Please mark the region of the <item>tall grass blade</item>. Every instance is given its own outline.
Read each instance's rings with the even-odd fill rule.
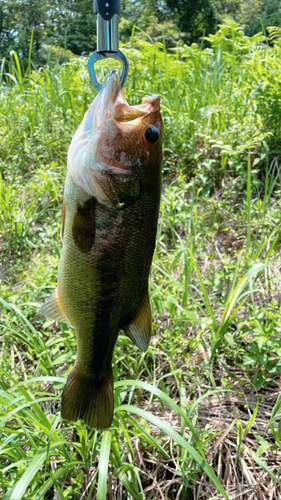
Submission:
[[[249,252],[251,240],[251,163],[250,150],[248,153],[247,175],[247,227],[246,248],[248,254]]]
[[[141,388],[157,396],[158,397],[172,408],[179,413],[183,420],[186,426],[190,429],[195,440],[197,446],[204,460],[205,459],[205,455],[203,450],[201,441],[198,433],[184,411],[168,396],[164,392],[160,390],[156,387],[144,382],[137,380],[126,380],[122,381],[115,382],[114,387],[125,387],[132,386]]]
[[[80,465],[81,467],[81,461],[72,461],[72,462],[67,464],[67,465],[60,467],[53,472],[52,475],[45,483],[36,493],[36,495],[34,499],[31,500],[37,500],[46,499],[46,493],[48,493],[51,489],[54,484],[54,481],[57,481],[63,477],[65,477],[67,472],[73,467],[73,468]]]
[[[203,281],[200,271],[192,253],[190,249],[187,249],[190,255],[192,262],[197,274],[205,300],[206,306],[209,313],[210,317],[212,320],[214,331],[215,329],[216,331],[217,327],[215,316],[209,300],[208,293]]]
[[[17,53],[13,50],[12,49],[10,53],[11,59],[12,62],[14,60],[16,65],[16,69],[17,81],[21,90],[23,90],[23,78],[21,64]]]
[[[106,498],[107,488],[108,468],[109,462],[109,458],[111,442],[112,435],[110,431],[104,431],[101,444],[100,454],[99,467],[98,483],[97,496],[97,500],[103,500]]]
[[[122,411],[130,413],[135,413],[160,428],[166,434],[171,437],[174,442],[178,444],[187,451],[200,467],[208,476],[211,479],[218,490],[226,500],[230,500],[224,489],[220,483],[213,470],[206,461],[202,459],[198,452],[179,434],[170,427],[159,418],[146,411],[131,405],[122,405],[115,408],[115,414]]]
[[[248,435],[256,418],[258,410],[258,401],[255,408],[255,409],[252,416],[251,417],[244,430],[244,437]]]
[[[145,436],[145,439],[150,445],[155,447],[155,449],[159,451],[166,460],[169,460],[170,456],[158,442],[141,424],[131,417],[127,415],[127,420],[136,428],[140,430]]]
[[[275,482],[281,486],[281,482],[276,476],[265,463],[261,459],[256,453],[254,450],[250,449],[247,447],[245,447],[245,451],[247,452],[250,457],[252,457],[257,464],[259,466],[266,472],[270,475]]]
[[[31,66],[31,61],[32,49],[34,34],[34,27],[31,32],[31,35],[29,47],[28,64],[28,82],[30,82]]]
[[[31,482],[33,478],[37,472],[43,465],[46,459],[46,451],[44,451],[34,456],[26,470],[23,474],[21,478],[17,483],[13,489],[11,493],[7,493],[3,499],[4,500],[20,500],[23,496],[27,488]]]

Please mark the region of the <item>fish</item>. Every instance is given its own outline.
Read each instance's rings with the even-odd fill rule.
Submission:
[[[57,321],[67,322],[75,331],[77,346],[76,360],[64,386],[61,402],[61,418],[71,422],[82,420],[89,428],[103,430],[111,427],[114,411],[114,399],[112,361],[116,342],[121,329],[144,353],[148,347],[151,335],[152,319],[148,288],[149,274],[155,247],[160,202],[163,125],[161,116],[159,96],[145,97],[141,105],[131,106],[127,103],[124,90],[120,88],[120,75],[118,70],[112,70],[105,78],[101,90],[89,107],[71,142],[68,153],[62,212],[61,233],[62,247],[58,270],[57,287],[54,293],[41,307],[41,313]]]

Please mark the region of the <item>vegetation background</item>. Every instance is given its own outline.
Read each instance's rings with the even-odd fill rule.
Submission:
[[[280,385],[281,363],[280,245],[281,229],[280,196],[281,56],[280,1],[198,2],[198,10],[191,10],[189,1],[152,3],[124,2],[121,29],[124,50],[131,64],[125,91],[130,104],[139,103],[144,95],[160,93],[165,130],[162,199],[156,250],[150,280],[150,292],[153,315],[153,336],[148,352],[143,354],[121,333],[114,354],[115,410],[113,426],[104,433],[90,431],[79,422],[74,425],[61,421],[59,409],[62,387],[75,359],[76,343],[74,334],[67,326],[39,316],[40,304],[54,291],[60,250],[60,218],[68,145],[95,93],[87,72],[88,52],[95,48],[92,1],[48,2],[10,0],[0,4],[1,71],[0,76],[0,322],[0,497],[5,500],[142,499],[226,499],[257,500],[281,498],[281,406]],[[98,67],[100,80],[116,64],[108,61]]]
[[[219,24],[224,23],[226,19],[232,19],[237,22],[243,27],[246,35],[251,36],[269,26],[281,26],[281,0],[199,0],[195,2],[191,0],[121,0],[120,39],[123,43],[127,43],[130,39],[133,26],[135,25],[153,38],[154,41],[162,41],[164,31],[166,47],[175,46],[176,42],[191,43],[201,43],[202,36],[215,33]],[[68,49],[76,55],[84,55],[96,49],[95,20],[93,13],[93,0],[1,0],[0,7],[0,57],[8,57],[10,50],[15,50],[26,63],[28,59],[30,38],[33,31],[32,61],[37,64],[45,64],[47,60],[49,51],[49,45]]]

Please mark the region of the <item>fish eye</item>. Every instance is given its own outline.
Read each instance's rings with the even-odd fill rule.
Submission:
[[[145,139],[150,143],[155,143],[158,141],[159,133],[156,127],[150,127],[146,130],[145,135]]]

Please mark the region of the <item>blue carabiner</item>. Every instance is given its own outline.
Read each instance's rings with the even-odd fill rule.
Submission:
[[[123,70],[121,76],[120,85],[122,89],[127,79],[129,68],[129,63],[127,58],[119,49],[118,52],[108,52],[98,53],[96,50],[90,57],[88,63],[88,69],[91,80],[94,86],[98,92],[101,90],[102,86],[97,80],[97,79],[94,67],[95,62],[108,58],[112,58],[122,62],[123,66]]]

